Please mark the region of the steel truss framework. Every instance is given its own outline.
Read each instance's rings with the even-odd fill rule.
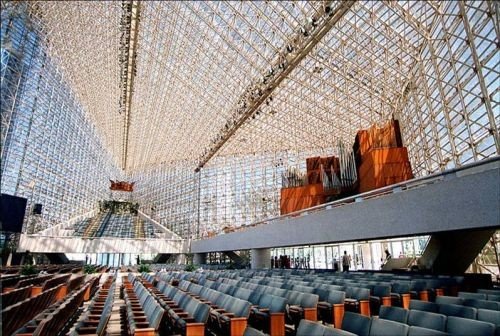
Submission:
[[[18,57],[46,65],[37,71],[52,93],[39,93],[25,76],[33,66],[29,61],[13,63],[6,60],[14,54],[2,46],[2,144],[2,175],[10,162],[3,160],[12,146],[8,139],[17,127],[24,137],[18,137],[21,156],[28,158],[7,169],[14,179],[30,180],[25,171],[44,164],[47,170],[54,170],[45,156],[21,147],[42,146],[50,137],[37,138],[25,134],[43,133],[41,126],[18,126],[16,111],[30,99],[50,96],[49,102],[71,98],[72,106],[65,103],[44,110],[40,120],[50,120],[50,111],[80,111],[82,131],[81,150],[102,155],[104,171],[112,178],[122,173],[138,182],[135,197],[143,207],[178,232],[196,236],[230,225],[240,225],[278,213],[280,175],[285,169],[300,168],[306,156],[334,154],[337,140],[352,143],[356,131],[394,116],[401,121],[404,144],[408,146],[414,173],[419,176],[500,154],[499,125],[499,39],[498,4],[493,1],[357,1],[353,3],[313,1],[276,1],[88,2],[2,2],[2,13],[2,43],[5,35],[4,18],[23,11],[29,37],[11,38]],[[96,169],[85,170],[70,183],[99,180]],[[93,165],[89,156],[77,156],[68,150],[71,165]],[[335,23],[308,49],[308,39],[328,22]],[[36,40],[38,53],[32,55],[29,47],[30,39]],[[284,71],[290,71],[274,86],[267,86]],[[301,51],[306,53],[292,68],[287,68]],[[71,133],[69,123],[60,123],[61,132]],[[58,199],[53,208],[67,212]],[[39,170],[38,179],[48,179],[43,170]],[[333,13],[342,13],[333,21],[327,21]],[[204,167],[198,174],[193,171],[199,165]]]

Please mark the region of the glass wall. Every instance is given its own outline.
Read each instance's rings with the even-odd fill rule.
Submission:
[[[98,200],[106,198],[109,184],[108,179],[120,179],[122,174],[103,145],[100,134],[89,120],[87,113],[76,98],[57,66],[57,62],[49,56],[29,17],[18,7],[4,7],[2,3],[1,26],[1,116],[2,120],[1,149],[1,193],[24,197],[28,199],[25,224],[31,218],[30,224],[35,223],[37,227],[30,226],[30,233],[59,223],[96,208]],[[32,208],[35,203],[42,204],[42,215],[32,215]]]
[[[329,269],[333,270],[342,268],[341,261],[345,251],[351,258],[350,270],[379,270],[384,262],[386,257],[385,250],[387,249],[393,258],[409,257],[414,258],[421,256],[428,242],[429,236],[419,236],[417,237],[398,238],[385,240],[378,240],[359,242],[351,242],[336,244],[330,244],[271,249],[271,257],[280,259],[280,256],[288,256],[292,260],[291,264],[291,268],[300,268]]]

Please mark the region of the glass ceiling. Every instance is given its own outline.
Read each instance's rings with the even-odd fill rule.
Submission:
[[[67,1],[2,1],[1,88],[2,191],[28,198],[30,203],[44,203],[44,219],[50,226],[93,209],[97,200],[109,198],[107,178],[138,182],[134,196],[144,212],[185,236],[215,232],[224,226],[248,224],[278,214],[282,172],[292,169],[302,169],[307,156],[336,155],[339,140],[350,147],[358,130],[394,117],[399,120],[404,144],[408,148],[414,176],[421,176],[500,154],[499,63],[500,28],[498,20],[498,1]]]
[[[359,1],[355,2],[293,1],[213,1],[151,2],[143,1],[59,2],[36,1],[30,3],[35,23],[45,37],[49,52],[56,60],[78,99],[100,130],[105,144],[118,164],[129,173],[162,163],[193,162],[193,169],[215,148],[214,154],[222,156],[331,147],[341,138],[351,144],[357,130],[393,116],[404,119],[405,108],[408,101],[408,90],[431,73],[415,71],[427,57],[422,53],[436,42],[435,29],[445,33],[438,37],[440,45],[447,44],[454,36],[479,45],[498,40],[497,4],[492,1],[458,2],[430,1]],[[262,83],[269,71],[287,57],[287,46],[293,55],[306,49],[301,40],[310,35],[342,7],[347,8],[298,64],[289,66],[291,71],[276,87],[268,88]],[[490,99],[484,118],[497,136],[498,112],[498,88],[486,88],[477,93]],[[269,91],[268,98],[256,105],[252,114],[242,117],[241,101],[247,91],[256,87]],[[498,67],[492,67],[475,82],[498,78]],[[435,67],[432,82],[448,79]],[[452,65],[456,82],[460,82],[464,72]],[[425,93],[429,99],[438,94],[447,101],[438,87],[436,91]],[[431,63],[440,57],[434,47],[429,56]],[[417,90],[429,91],[429,78]],[[497,47],[488,55],[498,63]],[[471,68],[477,67],[470,56],[467,61]],[[478,31],[475,26],[488,27],[486,31]],[[498,153],[498,138],[495,145]]]

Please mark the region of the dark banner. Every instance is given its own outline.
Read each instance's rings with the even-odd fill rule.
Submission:
[[[19,197],[6,194],[1,194],[0,199],[0,231],[21,232],[25,214],[27,202],[26,198]]]

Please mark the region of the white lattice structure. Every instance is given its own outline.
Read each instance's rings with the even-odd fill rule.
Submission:
[[[220,230],[224,226],[246,224],[278,213],[280,174],[289,167],[303,168],[306,156],[334,154],[338,140],[351,145],[357,130],[393,117],[400,121],[404,145],[408,147],[414,174],[420,176],[500,154],[499,69],[499,38],[498,3],[494,1],[154,1],[42,1],[16,2],[2,1],[2,189],[47,205],[44,216],[49,226],[92,209],[95,200],[107,198],[107,178],[121,178],[137,181],[134,197],[142,206],[142,210],[185,236],[201,236],[203,232]]]

